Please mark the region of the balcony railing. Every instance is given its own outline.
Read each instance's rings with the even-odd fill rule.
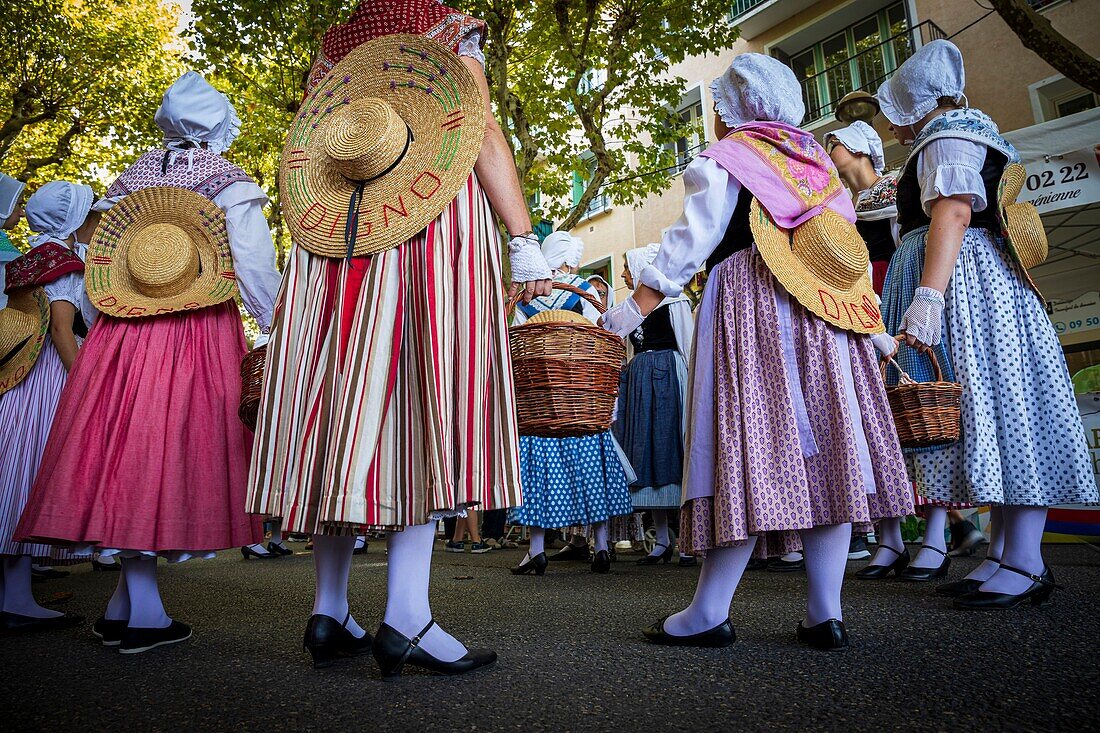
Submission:
[[[729,15],[731,21],[733,21],[769,0],[735,0],[730,10]]]
[[[832,113],[836,105],[844,95],[853,91],[864,91],[874,94],[880,84],[892,75],[905,59],[912,55],[918,47],[934,40],[948,37],[933,21],[928,20],[916,25],[802,80],[803,94],[807,110],[803,124],[809,124],[825,117]],[[853,86],[851,82],[854,78],[859,78],[859,86]],[[881,67],[882,73],[873,73],[876,66]]]

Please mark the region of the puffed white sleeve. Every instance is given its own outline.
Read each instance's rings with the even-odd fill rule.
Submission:
[[[230,185],[214,198],[214,202],[225,212],[227,227],[237,281],[246,311],[255,318],[262,332],[267,333],[270,328],[275,301],[280,288],[281,276],[275,266],[275,248],[263,209],[267,201],[266,195],[254,182],[239,181]]]
[[[82,304],[84,293],[84,280],[81,274],[71,272],[43,286],[44,292],[49,302],[66,301],[70,303],[79,310]]]
[[[922,206],[925,214],[931,216],[931,206],[938,198],[970,194],[973,211],[978,212],[987,208],[985,184],[980,174],[989,148],[981,143],[957,138],[939,138],[931,141],[920,151],[917,162],[917,175],[920,187]]]
[[[458,55],[472,58],[480,62],[484,67],[485,61],[485,57],[482,48],[482,34],[480,30],[475,29],[466,34],[458,43]]]
[[[741,186],[727,171],[709,158],[698,157],[684,170],[685,199],[683,212],[680,218],[664,235],[660,249],[653,263],[644,270],[639,278],[642,283],[670,297],[680,294],[683,288],[702,267],[721,241],[736,207]]]

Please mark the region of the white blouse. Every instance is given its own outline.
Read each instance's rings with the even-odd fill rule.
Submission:
[[[704,265],[707,259],[719,245],[728,227],[737,204],[741,186],[727,171],[710,158],[696,157],[685,169],[683,177],[686,192],[683,213],[677,222],[665,233],[657,257],[640,275],[640,282],[669,297],[679,295],[683,288]]]
[[[985,183],[980,175],[989,148],[979,142],[955,138],[941,138],[933,140],[920,150],[916,164],[922,204],[925,214],[931,216],[931,206],[938,198],[970,194],[973,212],[981,212],[987,207]]]
[[[460,40],[458,46],[458,55],[476,59],[484,66],[485,62],[485,58],[481,46],[481,40],[482,38],[480,30],[473,30]]]
[[[80,312],[86,327],[90,329],[98,316],[98,311],[91,302],[87,295],[84,278],[81,273],[69,273],[45,285],[43,289],[50,303],[61,301],[69,302]]]

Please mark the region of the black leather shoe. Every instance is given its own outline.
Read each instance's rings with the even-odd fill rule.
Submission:
[[[410,665],[434,673],[448,675],[463,674],[492,664],[498,660],[496,652],[489,650],[470,650],[461,658],[452,662],[443,662],[418,646],[424,636],[436,623],[433,619],[411,640],[386,623],[381,624],[373,644],[373,654],[380,667],[383,679],[390,680],[399,678],[405,666]]]
[[[243,559],[247,560],[251,557],[262,559],[276,559],[282,556],[279,554],[270,552],[264,553],[258,552],[250,546],[242,546],[240,549]]]
[[[882,547],[898,555],[895,561],[889,565],[868,565],[855,573],[854,576],[859,579],[876,580],[887,578],[891,572],[899,576],[908,567],[911,558],[908,549],[899,552],[893,548],[883,545]]]
[[[548,562],[545,552],[541,552],[532,558],[527,558],[516,567],[511,569],[511,573],[515,575],[524,575],[533,572],[536,576],[540,576],[544,575]]]
[[[681,555],[679,558],[678,565],[681,567],[693,567],[698,565],[698,559],[693,555]]]
[[[84,617],[76,614],[67,613],[56,617],[41,618],[8,612],[0,612],[0,635],[16,635],[64,629],[76,626],[84,622]]]
[[[93,571],[100,572],[100,571],[107,572],[121,572],[121,563],[117,560],[112,563],[104,563],[97,558],[92,560],[92,565]]]
[[[665,549],[659,554],[652,554],[637,560],[636,564],[640,566],[647,566],[656,565],[662,562],[666,564],[670,562],[673,554],[673,548],[669,545],[658,543],[654,548],[661,547]]]
[[[686,636],[679,636],[670,634],[664,630],[664,624],[668,617],[666,616],[643,630],[643,634],[650,642],[663,645],[714,648],[722,648],[730,646],[736,641],[735,631],[729,618],[717,626],[705,631]]]
[[[797,560],[784,560],[781,558],[777,558],[769,561],[766,567],[767,571],[772,572],[793,572],[805,570],[805,561],[803,557]]]
[[[327,615],[315,614],[310,617],[303,638],[303,648],[311,654],[314,668],[319,669],[331,666],[336,659],[354,657],[371,651],[373,640],[370,634],[366,633],[361,637],[354,636],[345,626],[350,619],[350,610],[342,623]]]
[[[92,634],[101,640],[103,646],[119,646],[123,633],[127,626],[127,620],[109,620],[104,617],[101,617],[94,622],[91,628]]]
[[[576,561],[587,562],[589,559],[589,551],[587,546],[580,546],[572,544],[568,544],[557,552],[549,556],[548,560],[552,562],[563,561]]]
[[[591,571],[595,573],[604,574],[610,572],[611,562],[610,553],[606,550],[602,550],[594,554],[591,565]]]
[[[119,653],[124,654],[135,654],[144,652],[157,647],[179,643],[191,638],[192,634],[191,627],[181,622],[173,620],[167,628],[137,628],[127,626],[122,633],[119,645]]]
[[[269,553],[284,556],[288,556],[293,554],[293,550],[277,543],[273,542],[269,542],[266,546]]]
[[[796,634],[798,641],[819,650],[836,651],[847,648],[849,644],[848,636],[843,622],[836,619],[830,619],[824,622],[807,628],[800,621]]]
[[[977,610],[1003,610],[1012,609],[1029,602],[1033,606],[1041,606],[1047,604],[1054,588],[1063,588],[1055,583],[1052,570],[1047,565],[1040,576],[1001,563],[1000,568],[1019,574],[1032,580],[1032,586],[1018,594],[997,593],[977,590],[955,598],[954,605],[958,609]]]
[[[70,575],[69,571],[60,571],[51,567],[47,567],[40,569],[36,569],[32,567],[32,580],[52,580],[66,577]]]
[[[369,542],[365,541],[361,547],[357,547],[353,549],[353,555],[360,555],[367,554],[369,549]]]
[[[946,576],[950,565],[951,558],[944,552],[936,548],[925,545],[923,545],[922,550],[926,548],[934,551],[943,556],[942,563],[938,566],[933,568],[917,567],[910,565],[897,575],[899,580],[914,582],[923,582],[942,578]]]
[[[936,586],[935,593],[942,596],[956,598],[978,590],[984,581],[965,578],[961,580]],[[1000,559],[988,556],[984,559],[1000,564]]]
[[[765,558],[754,558],[749,560],[746,566],[746,570],[751,571],[757,571],[766,570],[769,565],[769,560]]]

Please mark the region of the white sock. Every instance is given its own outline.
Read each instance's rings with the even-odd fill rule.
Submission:
[[[1003,506],[1002,510],[1003,526],[1003,545],[1002,564],[1040,576],[1046,567],[1042,554],[1041,544],[1047,516],[1047,508],[1030,506]],[[1000,567],[981,587],[982,591],[999,593],[1018,594],[1027,590],[1033,583],[1032,579]]]
[[[532,558],[545,551],[545,529],[538,527],[529,527],[529,544],[528,559]]]
[[[899,555],[905,548],[901,533],[901,518],[889,518],[880,520],[876,530],[877,540],[879,546],[869,565],[891,565],[898,559]]]
[[[663,509],[655,509],[651,511],[654,524],[655,534],[655,543],[653,549],[650,554],[652,556],[658,556],[662,555],[670,544],[670,539],[668,519],[668,512]]]
[[[608,521],[592,524],[594,548],[595,552],[608,551]]]
[[[410,639],[421,633],[432,619],[429,598],[429,585],[435,523],[407,526],[403,531],[391,533],[388,539],[389,557],[387,576],[387,599],[384,622]],[[433,656],[445,662],[457,661],[467,653],[466,647],[436,624],[424,634],[419,646]]]
[[[803,554],[800,552],[792,552],[782,556],[780,559],[786,562],[797,562],[803,560]]]
[[[841,594],[849,544],[851,540],[851,523],[828,525],[798,531],[802,540],[807,576],[807,609],[805,626],[814,626],[830,619],[843,620],[841,605]]]
[[[356,535],[353,550],[359,550],[366,546],[367,542],[366,537],[362,535]]]
[[[164,628],[170,625],[171,621],[164,608],[160,594],[156,574],[157,557],[141,555],[123,559],[122,571],[126,576],[126,585],[130,608],[128,626],[132,628]]]
[[[945,507],[935,506],[926,506],[926,527],[923,546],[910,565],[921,568],[932,568],[939,567],[944,561],[944,555],[926,548],[929,547],[937,548],[943,552],[947,550],[944,533],[948,512]]]
[[[95,559],[99,564],[104,565],[114,565],[117,561],[114,555],[106,555],[98,554]]]
[[[269,555],[273,554],[266,547],[263,543],[256,543],[248,546],[246,548],[258,554],[263,555]]]
[[[127,585],[127,575],[124,571],[118,573],[119,578],[115,590],[110,599],[104,614],[104,618],[108,620],[121,621],[128,621],[130,616],[130,600]]]
[[[985,582],[999,569],[999,561],[1003,558],[1005,538],[1004,527],[1004,506],[990,506],[990,521],[989,525],[990,539],[986,552],[986,558],[973,570],[965,578]]]
[[[3,588],[2,611],[37,618],[49,618],[63,615],[62,613],[39,606],[33,595],[32,588],[31,555],[4,555],[3,560]]]
[[[316,582],[313,614],[327,615],[342,624],[357,638],[362,637],[365,632],[349,614],[348,585],[355,538],[351,536],[330,536],[315,534],[313,538],[314,546],[313,556]]]
[[[675,636],[688,636],[714,628],[727,619],[734,594],[756,543],[756,537],[752,536],[741,546],[710,549],[703,561],[698,584],[691,604],[683,610],[667,618],[664,624],[664,631]]]

